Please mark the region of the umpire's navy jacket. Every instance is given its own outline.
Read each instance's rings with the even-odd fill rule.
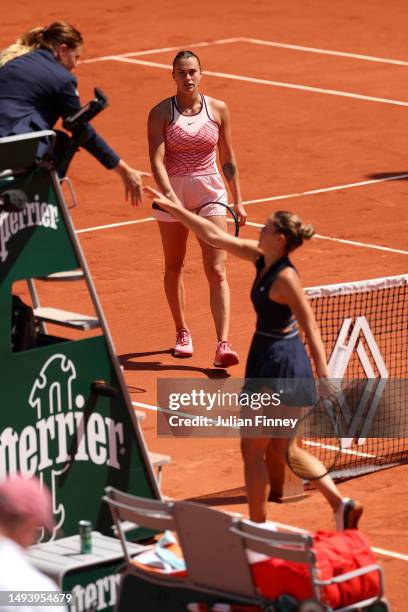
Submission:
[[[51,129],[60,117],[66,118],[78,111],[81,105],[76,88],[77,82],[74,76],[56,60],[52,52],[47,49],[39,49],[20,56],[6,63],[0,70],[0,137],[15,135],[35,131]],[[92,126],[87,124],[88,138],[82,146],[97,159],[108,169],[114,168],[119,161],[119,157],[96,132]]]

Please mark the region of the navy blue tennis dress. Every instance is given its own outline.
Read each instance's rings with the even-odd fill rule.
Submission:
[[[281,395],[281,403],[290,406],[308,406],[314,404],[317,400],[316,389],[310,362],[303,343],[300,338],[295,319],[290,307],[273,301],[268,296],[270,288],[279,273],[286,267],[295,268],[287,256],[282,257],[277,261],[261,276],[265,266],[263,254],[256,261],[257,274],[251,292],[251,299],[257,314],[256,330],[250,348],[247,361],[245,376],[246,380],[244,390],[251,392],[267,387]],[[290,328],[287,332],[281,331]]]

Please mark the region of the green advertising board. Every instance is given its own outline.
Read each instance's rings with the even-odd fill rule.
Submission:
[[[43,534],[40,541],[77,534],[79,520],[85,519],[91,521],[93,528],[104,534],[112,535],[110,511],[101,501],[105,485],[110,485],[137,495],[152,498],[159,497],[158,488],[114,349],[106,322],[61,192],[58,178],[52,169],[33,166],[0,174],[0,201],[5,191],[12,189],[25,193],[26,201],[23,211],[11,212],[0,207],[0,480],[18,471],[27,478],[35,475],[51,489],[56,527],[53,534]],[[13,283],[78,268],[82,269],[99,322],[100,335],[75,340],[69,339],[42,334],[37,347],[13,352],[11,338],[12,298]],[[9,143],[0,140],[0,173],[4,168]],[[18,141],[24,148],[24,138]]]

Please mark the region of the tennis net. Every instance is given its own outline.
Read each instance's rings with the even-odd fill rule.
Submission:
[[[403,275],[349,283],[307,288],[306,292],[315,314],[329,361],[329,367],[333,378],[341,379],[345,400],[345,419],[350,425],[350,434],[342,439],[343,450],[332,474],[334,478],[344,479],[408,462],[408,275]]]

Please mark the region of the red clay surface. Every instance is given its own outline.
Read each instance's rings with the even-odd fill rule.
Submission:
[[[136,4],[100,0],[34,4],[25,0],[10,5],[2,19],[1,48],[11,43],[25,28],[63,18],[77,26],[86,37],[85,59],[171,46],[187,48],[189,43],[233,37],[246,37],[406,61],[406,3],[394,2],[386,8],[383,2],[343,2],[263,0],[236,5],[228,0],[221,5],[214,0],[193,4],[178,0],[172,3],[140,1]],[[244,200],[260,199],[370,180],[386,175],[408,172],[405,138],[407,108],[397,105],[207,76],[202,83],[203,92],[226,100],[232,116],[234,145],[239,163]],[[157,377],[210,377],[216,340],[209,314],[208,296],[195,240],[191,238],[185,274],[188,314],[196,351],[192,359],[179,361],[169,354],[175,335],[161,286],[163,266],[159,233],[153,221],[81,233],[79,237],[104,308],[133,401],[155,405]],[[197,49],[207,70],[408,102],[405,66],[237,42]],[[248,205],[249,220],[260,223],[276,208],[291,209],[315,225],[320,235],[407,250],[406,234],[408,182],[398,180],[359,187]],[[82,101],[90,97],[94,86],[101,86],[109,96],[110,107],[96,119],[95,126],[132,166],[147,170],[146,113],[158,101],[174,92],[169,70],[110,60],[80,65],[77,73]],[[156,438],[155,414],[147,410],[143,426],[148,449],[172,455],[172,464],[164,469],[163,494],[177,498],[202,498],[215,506],[246,513],[238,440],[213,440]],[[407,255],[316,239],[293,257],[306,286],[407,273]],[[406,532],[407,466],[345,482],[340,489],[366,504],[362,527],[374,546],[406,554],[402,536]],[[108,173],[85,152],[79,153],[70,173],[81,203],[71,212],[77,230],[151,216],[149,203],[136,210],[126,203],[117,177]],[[250,265],[231,258],[228,266],[232,295],[231,339],[243,360],[230,374],[241,378],[255,319],[248,297],[253,272]],[[302,502],[286,505],[270,504],[269,518],[310,529],[330,528],[331,518],[325,502],[315,493]],[[408,577],[408,560],[380,557],[386,573],[386,593],[394,611],[405,612]],[[47,284],[40,288],[45,303],[86,312],[90,305],[85,290],[77,285]],[[169,64],[174,52],[145,54],[137,59]],[[242,235],[255,237],[257,229],[247,226]]]

